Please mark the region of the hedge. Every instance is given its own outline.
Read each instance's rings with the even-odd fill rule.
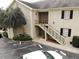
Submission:
[[[79,36],[73,36],[73,39],[71,43],[73,46],[79,48]]]
[[[15,36],[14,35],[13,40],[18,41],[27,41],[32,40],[31,36],[30,36],[27,34],[20,34]]]

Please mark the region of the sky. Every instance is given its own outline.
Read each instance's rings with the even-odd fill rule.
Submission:
[[[0,0],[0,8],[6,9],[11,3],[13,0]],[[23,1],[32,2],[36,2],[40,0],[25,0]]]
[[[10,3],[14,0],[0,0],[0,8],[3,8],[4,9],[8,7],[9,4],[10,6]]]

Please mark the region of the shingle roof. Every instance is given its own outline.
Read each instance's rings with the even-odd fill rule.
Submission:
[[[42,1],[33,3],[29,3],[24,1],[20,1],[23,3],[33,8],[38,9],[43,9],[52,8],[65,7],[79,7],[79,0],[49,0],[51,1],[47,0],[46,1]]]

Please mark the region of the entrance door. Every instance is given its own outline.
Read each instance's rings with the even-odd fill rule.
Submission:
[[[39,23],[46,24],[48,24],[48,12],[39,12]]]

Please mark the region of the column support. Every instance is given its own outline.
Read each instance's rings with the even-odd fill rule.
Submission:
[[[47,33],[45,31],[45,42],[47,39]]]

